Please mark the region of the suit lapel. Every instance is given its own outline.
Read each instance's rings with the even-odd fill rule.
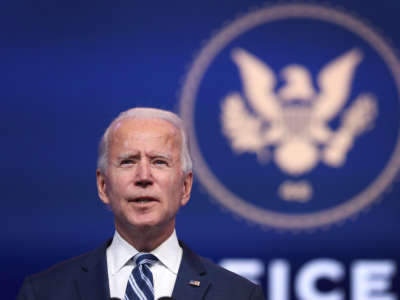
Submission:
[[[180,242],[183,249],[183,254],[181,264],[177,276],[172,296],[173,300],[182,300],[189,299],[198,300],[203,299],[207,292],[210,287],[211,283],[207,277],[207,272],[200,260],[198,256],[190,250],[187,246]]]
[[[81,266],[80,274],[76,281],[78,292],[82,300],[106,300],[110,299],[106,255],[106,250],[111,242],[111,239],[102,246],[89,254]],[[207,276],[207,272],[198,256],[193,252],[184,244],[180,242],[183,249],[183,254],[172,296],[173,300],[200,300],[204,298],[211,285],[211,283]]]
[[[81,265],[80,277],[76,280],[77,288],[82,300],[108,300],[110,296],[108,280],[108,276],[106,258],[106,249],[112,240],[108,240],[104,245],[97,249],[92,252]]]

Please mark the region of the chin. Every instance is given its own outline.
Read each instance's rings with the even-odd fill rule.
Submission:
[[[131,217],[128,221],[133,227],[140,228],[145,228],[158,227],[160,224],[161,223],[159,219],[154,217],[155,216],[142,216],[138,217]]]

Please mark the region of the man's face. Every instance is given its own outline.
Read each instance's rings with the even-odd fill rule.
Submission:
[[[181,163],[181,137],[179,132],[173,125],[166,121],[157,119],[125,119],[113,127],[110,133],[107,173],[102,174],[97,170],[97,178],[99,194],[102,201],[111,207],[115,217],[116,228],[123,234],[128,234],[130,230],[134,230],[149,227],[159,228],[172,233],[175,223],[175,217],[180,207],[188,202],[192,184],[192,173],[184,175]]]

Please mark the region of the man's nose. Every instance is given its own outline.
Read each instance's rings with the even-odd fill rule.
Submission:
[[[150,166],[149,162],[148,162],[143,161],[139,163],[137,167],[137,171],[135,181],[135,185],[138,186],[142,187],[146,187],[153,184],[153,182],[151,170],[151,166]]]

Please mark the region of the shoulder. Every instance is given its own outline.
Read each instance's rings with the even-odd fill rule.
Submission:
[[[211,283],[211,287],[208,292],[211,299],[255,299],[253,300],[265,299],[263,295],[261,287],[241,276],[226,269],[225,269],[208,259],[198,255],[191,250],[185,245],[181,243],[184,252],[183,257],[187,265],[189,260],[191,267],[189,268],[196,270],[199,279],[203,278],[207,278],[207,281]]]
[[[42,299],[52,299],[52,296],[47,297],[47,295],[64,294],[69,296],[74,288],[74,281],[82,276],[89,269],[96,266],[100,266],[100,269],[106,269],[106,262],[105,253],[108,242],[98,248],[82,255],[61,262],[45,270],[27,277],[21,287],[18,299],[37,299],[35,298],[30,298],[34,295]],[[74,299],[72,296],[70,299]]]
[[[58,263],[43,271],[39,273],[31,275],[30,278],[34,280],[42,278],[58,278],[58,276],[63,276],[63,274],[67,275],[71,275],[76,272],[79,272],[83,269],[89,268],[94,265],[100,263],[105,262],[105,257],[106,249],[108,245],[108,241],[104,244],[98,248],[83,254],[66,260]]]
[[[250,290],[258,286],[247,279],[220,266],[208,259],[200,256],[197,256],[207,271],[207,275],[215,282],[222,284],[226,283],[227,286],[234,287],[242,290],[244,289],[248,289]]]

